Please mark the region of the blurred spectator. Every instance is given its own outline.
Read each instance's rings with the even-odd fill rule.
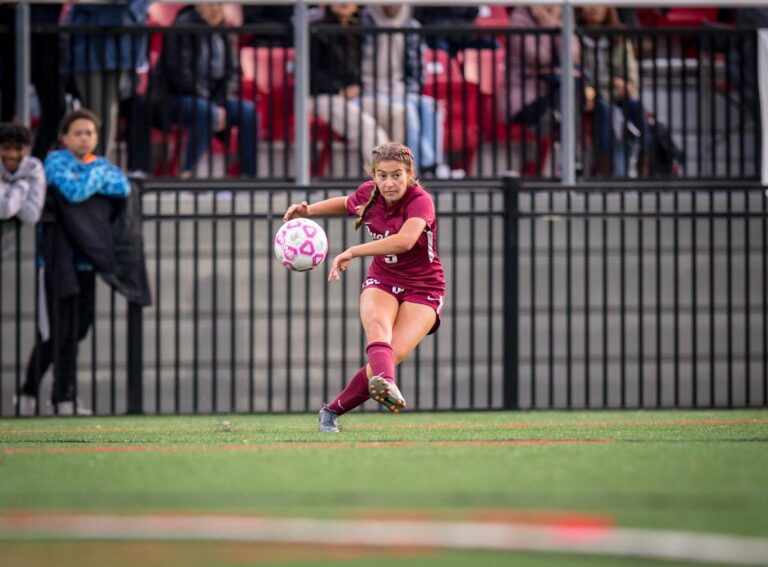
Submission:
[[[132,96],[136,86],[135,72],[146,65],[147,38],[143,35],[127,34],[79,33],[71,34],[72,52],[72,68],[79,97],[83,105],[91,109],[103,122],[99,151],[114,158],[115,153],[119,99]],[[146,23],[147,11],[151,0],[129,0],[124,2],[109,4],[96,4],[74,3],[65,17],[65,24],[73,26],[87,26],[96,28],[141,26]]]
[[[253,35],[251,39],[250,44],[254,46],[260,46],[291,47],[293,44],[293,15],[294,9],[292,5],[261,5],[247,4],[242,6],[242,15],[244,24],[274,24],[284,27],[284,33],[276,35]]]
[[[45,173],[50,187],[46,208],[54,220],[40,224],[39,252],[45,301],[40,310],[39,337],[29,359],[26,378],[17,401],[22,416],[36,413],[41,380],[52,363],[54,367],[54,383],[50,399],[56,413],[62,415],[86,415],[92,412],[76,399],[77,360],[78,344],[86,335],[94,320],[95,306],[95,272],[101,272],[113,275],[119,272],[118,250],[127,244],[116,242],[115,220],[124,209],[131,188],[125,175],[105,158],[93,155],[98,143],[98,118],[90,111],[82,109],[68,114],[62,121],[60,136],[64,149],[50,153],[45,162]],[[148,289],[145,270],[142,278],[134,278],[140,284],[130,290],[137,293],[134,299],[144,298],[148,303]],[[140,266],[132,264],[130,272],[143,268],[143,261]]]
[[[360,67],[361,47],[361,35],[352,33],[332,34],[311,33],[310,93],[311,97],[310,111],[330,124],[332,129],[345,137],[350,146],[358,147],[365,161],[369,157],[372,148],[387,141],[387,135],[372,114],[362,109],[360,105],[361,83]],[[358,7],[355,3],[329,5],[313,16],[317,19],[312,26],[331,24],[346,27],[359,26]]]
[[[217,134],[228,142],[231,128],[238,126],[239,167],[242,175],[252,176],[256,175],[256,139],[258,135],[257,115],[254,104],[237,96],[240,90],[239,58],[224,18],[224,12],[220,4],[206,3],[186,7],[177,14],[172,27],[200,26],[200,33],[173,33],[166,36],[160,60],[154,71],[153,110],[156,122],[178,124],[188,129],[189,136],[182,164],[182,177],[191,177],[200,158],[210,144],[212,134]]]
[[[593,144],[596,152],[595,161],[595,175],[627,176],[628,166],[638,147],[637,139],[642,139],[648,148],[650,135],[639,98],[639,69],[632,42],[628,37],[619,35],[590,35],[583,35],[582,70],[585,92],[585,110],[593,112]],[[614,28],[623,27],[615,8],[597,5],[580,7],[577,11],[577,23],[590,28]]]
[[[45,198],[46,180],[42,165],[39,159],[27,155],[31,142],[31,134],[25,126],[9,123],[0,123],[0,221],[6,221],[14,217],[26,223],[36,223],[40,217]]]
[[[32,154],[41,160],[56,143],[58,126],[66,110],[65,95],[66,71],[68,67],[68,49],[62,43],[59,33],[30,33],[30,79],[35,88],[40,110],[39,122],[35,132]],[[0,120],[11,121],[15,115],[16,98],[15,29],[16,9],[15,5],[2,5],[0,9],[0,25],[8,27],[9,33],[0,33]],[[58,24],[62,10],[62,4],[31,4],[30,9],[30,24]]]
[[[438,26],[472,26],[480,11],[480,7],[470,6],[418,6],[413,8],[413,16],[423,27]],[[446,51],[453,56],[462,50],[468,48],[492,48],[497,47],[494,40],[487,38],[473,37],[465,34],[459,35],[452,35],[448,34],[443,36],[431,35],[425,35],[425,41],[428,47]]]
[[[759,94],[757,80],[757,62],[756,57],[758,52],[756,34],[748,39],[743,36],[738,42],[729,42],[730,48],[728,55],[728,75],[731,86],[739,95],[747,113],[754,107]],[[768,8],[740,8],[736,17],[735,25],[740,27],[745,26],[761,29],[768,28]],[[740,45],[743,40],[744,44]]]
[[[510,26],[520,30],[521,35],[512,37],[508,54],[507,69],[508,97],[497,97],[499,114],[512,122],[530,126],[536,125],[540,130],[552,130],[551,120],[557,121],[559,116],[560,62],[560,48],[561,6],[531,6],[514,8],[510,14]],[[574,37],[571,46],[574,66],[580,63],[580,52],[578,40]],[[552,29],[553,35],[542,35],[524,32],[536,28]]]
[[[364,106],[377,116],[381,116],[380,105],[384,105],[385,116],[391,115],[392,119],[387,125],[393,140],[403,142],[398,130],[403,121],[398,116],[405,108],[405,144],[412,149],[420,173],[447,175],[447,167],[442,165],[443,131],[444,126],[437,100],[420,92],[423,82],[422,44],[420,35],[407,32],[421,26],[412,16],[410,6],[392,4],[388,5],[368,5],[363,13],[363,23],[365,27],[402,29],[401,33],[379,33],[366,36],[363,48],[362,70],[364,94]]]

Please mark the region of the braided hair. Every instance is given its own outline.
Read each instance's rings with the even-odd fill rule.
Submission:
[[[372,151],[371,175],[375,177],[375,172],[376,168],[380,162],[389,160],[399,162],[403,164],[407,172],[414,172],[415,168],[413,154],[409,147],[402,144],[393,142],[389,142],[376,146]],[[375,202],[380,194],[378,185],[375,185],[368,201],[363,205],[357,207],[358,216],[354,222],[354,227],[357,231],[362,224],[365,216],[369,209]],[[415,179],[414,183],[419,183]]]

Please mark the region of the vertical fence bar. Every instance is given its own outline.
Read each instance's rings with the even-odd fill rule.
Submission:
[[[627,380],[626,371],[626,245],[625,216],[626,212],[625,207],[625,194],[622,190],[619,195],[620,207],[620,216],[619,225],[620,231],[620,257],[619,261],[620,275],[620,334],[620,404],[622,408],[626,407],[626,384]]]
[[[274,385],[274,300],[274,262],[268,262],[267,265],[267,391],[266,395],[267,401],[267,412],[273,411]],[[274,234],[274,219],[272,213],[274,209],[273,197],[273,193],[270,192],[267,199],[269,215],[266,225],[267,233],[265,241],[268,247],[272,245]]]
[[[193,406],[192,410],[196,415],[199,410],[199,400],[200,396],[199,379],[199,371],[200,361],[199,350],[200,328],[200,300],[199,271],[199,253],[200,249],[199,242],[199,222],[198,218],[199,210],[199,194],[196,190],[193,195],[193,213],[194,217],[193,226],[193,389],[192,398]],[[175,395],[175,413],[179,413],[179,395],[177,391]]]
[[[253,413],[255,409],[255,376],[254,372],[256,343],[255,336],[255,293],[256,289],[255,268],[255,195],[253,191],[250,191],[249,198],[249,211],[248,228],[249,232],[248,259],[248,378],[248,411]],[[266,240],[267,244],[271,243],[271,233]],[[267,262],[270,265],[274,262]]]
[[[127,344],[127,390],[128,394],[127,413],[132,414],[144,414],[143,398],[143,311],[140,305],[130,302],[127,307],[128,321]],[[94,414],[96,409],[94,405]]]
[[[571,47],[571,40],[574,34],[574,16],[573,7],[569,0],[565,0],[562,9],[561,48],[561,67],[562,77],[560,93],[561,115],[562,115],[561,126],[562,178],[562,185],[570,186],[575,183],[575,101],[574,62]]]
[[[547,221],[548,233],[548,280],[547,284],[548,318],[547,328],[548,334],[548,408],[553,408],[555,403],[554,390],[555,386],[554,375],[555,356],[554,325],[554,224],[554,217],[550,216]],[[548,189],[548,212],[551,214],[554,208],[554,189]]]
[[[662,300],[661,255],[661,200],[660,189],[657,188],[655,192],[655,211],[656,215],[655,228],[655,301],[656,335],[656,378],[655,407],[660,407],[661,403],[661,392],[663,380],[662,371],[662,361],[663,355],[662,344],[662,308],[661,304]]]
[[[295,4],[293,10],[293,40],[296,51],[295,66],[294,70],[296,81],[293,103],[295,107],[296,127],[295,139],[296,185],[301,186],[309,186],[309,132],[306,126],[309,122],[309,108],[307,103],[309,95],[309,15],[306,0],[298,0]]]
[[[493,208],[494,196],[493,192],[489,192],[488,197],[487,235],[488,251],[488,262],[489,272],[487,280],[487,307],[486,311],[487,325],[487,342],[486,346],[487,364],[487,372],[486,408],[489,409],[493,407],[492,398],[493,391],[492,387],[493,383],[493,339],[494,335],[493,331],[494,327],[493,322],[494,311],[493,307],[494,279],[494,260],[495,250],[493,233],[494,223]]]
[[[732,245],[732,193],[729,189],[726,193],[726,307],[727,341],[727,404],[729,408],[733,407],[733,287],[732,276],[733,272]]]
[[[458,318],[458,310],[457,306],[458,302],[457,285],[452,285],[452,317],[453,323],[451,339],[451,368],[455,370],[457,366],[458,354],[458,339],[456,325]],[[452,282],[458,282],[458,263],[459,255],[457,250],[459,241],[458,236],[458,226],[457,217],[455,213],[452,217],[452,239],[451,248],[453,257],[452,260]],[[457,389],[457,377],[456,372],[451,372],[450,397],[450,405],[451,409],[456,409]],[[451,195],[452,208],[452,212],[457,211],[457,195],[454,191]]]
[[[698,270],[697,266],[698,254],[697,222],[698,218],[696,191],[692,191],[692,200],[691,209],[692,213],[691,230],[691,278],[692,282],[691,289],[691,349],[692,371],[692,385],[691,394],[693,407],[698,407],[698,294]]]
[[[530,299],[531,303],[530,312],[531,339],[530,344],[531,371],[530,375],[531,391],[531,408],[535,408],[537,403],[537,343],[536,339],[537,327],[537,307],[536,294],[537,290],[536,281],[536,264],[537,258],[536,249],[537,245],[536,232],[537,223],[536,212],[536,191],[531,190],[527,192],[530,196],[530,256],[531,260],[530,279]]]
[[[715,407],[715,351],[716,347],[715,338],[715,257],[714,234],[714,191],[710,188],[708,192],[709,200],[709,208],[708,212],[709,218],[709,322],[709,364],[710,368],[709,383],[709,403],[710,407]]]
[[[569,409],[573,406],[573,380],[572,357],[573,342],[572,331],[572,226],[571,217],[572,205],[571,201],[572,197],[570,188],[566,192],[566,390],[566,404]]]
[[[638,378],[637,380],[638,398],[637,406],[642,409],[645,405],[644,400],[645,381],[644,368],[644,266],[644,237],[643,230],[644,222],[643,199],[644,195],[641,190],[638,194],[638,223],[637,221],[638,239],[637,247],[638,253],[638,310],[637,314],[638,320]]]
[[[584,224],[584,299],[584,309],[583,313],[584,323],[584,365],[585,387],[585,407],[589,408],[591,404],[590,353],[590,320],[591,316],[590,305],[590,245],[590,202],[591,192],[587,191],[584,194],[584,205],[585,209]]]
[[[679,408],[681,383],[680,378],[680,329],[679,276],[679,263],[680,259],[679,250],[679,192],[674,189],[673,196],[673,338],[674,358],[673,362],[674,392],[674,406]]]
[[[237,224],[235,218],[235,213],[237,194],[233,188],[230,193],[231,202],[230,213],[230,249],[231,265],[230,288],[230,334],[229,338],[230,344],[230,412],[235,412],[237,408],[237,349],[236,306],[237,256],[236,234]]]
[[[469,282],[469,311],[470,315],[469,326],[469,407],[475,409],[475,318],[475,264],[476,220],[475,193],[470,193],[469,244],[469,268],[468,272]]]
[[[750,298],[750,235],[749,230],[751,218],[750,217],[750,201],[749,190],[744,190],[744,201],[745,205],[744,214],[744,304],[745,340],[744,350],[745,364],[745,406],[750,406],[751,400],[751,332],[750,307],[751,303]]]
[[[179,400],[181,387],[180,378],[180,331],[181,327],[180,322],[180,283],[181,279],[180,258],[180,223],[179,219],[180,211],[180,191],[174,191],[175,200],[174,237],[174,343],[174,393],[175,399]]]
[[[519,297],[518,293],[519,261],[519,252],[518,248],[519,240],[519,195],[521,187],[519,178],[507,174],[503,179],[504,197],[504,248],[503,252],[504,264],[504,287],[505,291],[503,328],[504,344],[503,366],[504,370],[503,389],[503,408],[509,410],[519,408],[518,390],[519,378]]]
[[[608,352],[608,335],[609,331],[608,326],[608,232],[607,209],[607,190],[602,188],[602,287],[602,364],[601,407],[607,407],[608,373],[609,375],[608,366],[609,361]]]

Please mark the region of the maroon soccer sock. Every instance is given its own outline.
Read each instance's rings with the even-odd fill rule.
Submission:
[[[383,342],[371,342],[366,349],[366,353],[374,376],[379,375],[391,382],[395,381],[394,375],[395,363],[393,348],[389,343]]]
[[[368,390],[368,379],[365,365],[357,371],[344,390],[327,407],[339,415],[346,413],[360,405],[370,398]]]

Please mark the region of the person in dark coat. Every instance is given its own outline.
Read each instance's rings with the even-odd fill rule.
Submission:
[[[64,148],[50,153],[45,162],[45,171],[49,186],[44,214],[50,221],[38,224],[40,246],[38,253],[44,301],[39,310],[38,338],[29,360],[25,381],[17,400],[20,415],[32,415],[37,412],[40,384],[48,368],[53,364],[54,381],[51,396],[52,406],[58,415],[86,415],[93,413],[77,397],[77,366],[78,344],[87,334],[93,323],[95,314],[95,274],[99,273],[130,301],[143,305],[150,304],[149,291],[140,236],[125,219],[131,187],[124,173],[105,158],[93,155],[98,143],[98,117],[88,110],[80,108],[64,117],[60,131],[60,138]],[[126,238],[136,240],[127,244]]]

